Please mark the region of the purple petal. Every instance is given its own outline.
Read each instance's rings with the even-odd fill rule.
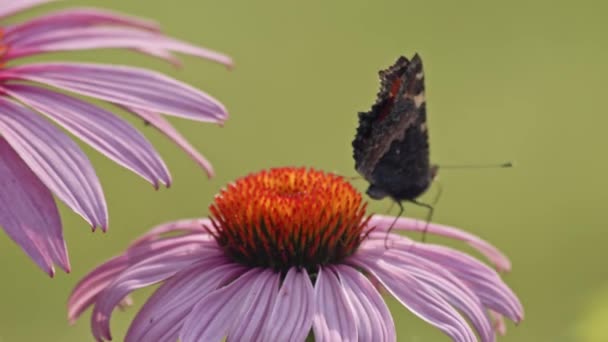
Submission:
[[[495,337],[490,320],[481,302],[476,293],[472,292],[465,284],[441,265],[430,261],[403,250],[395,248],[386,249],[383,242],[377,241],[375,247],[369,246],[372,244],[367,244],[364,248],[368,257],[372,254],[378,259],[380,259],[395,266],[395,270],[402,272],[407,276],[412,276],[422,283],[436,291],[441,296],[462,313],[465,314],[480,335],[482,341],[487,342],[491,342],[495,341]]]
[[[94,303],[98,296],[116,277],[120,273],[129,266],[129,258],[125,255],[120,255],[109,260],[103,264],[97,267],[83,278],[78,283],[70,295],[68,302],[68,322],[73,325],[78,318],[88,307]]]
[[[221,251],[216,247],[210,248],[211,245],[206,246],[201,240],[199,236],[187,235],[183,236],[173,237],[160,240],[148,241],[137,246],[128,249],[126,253],[113,258],[101,265],[97,267],[83,278],[75,287],[70,296],[68,303],[68,319],[72,323],[91,305],[97,300],[97,296],[107,287],[113,282],[115,278],[127,268],[144,260],[173,250],[191,246],[195,246],[202,249],[206,248],[209,254],[221,255]]]
[[[396,341],[396,335],[394,323],[389,310],[381,296],[374,286],[363,274],[349,266],[344,265],[334,266],[334,268],[339,277],[345,292],[353,306],[359,341],[366,342],[389,342]]]
[[[217,257],[217,255],[211,255],[197,245],[192,246],[184,246],[172,249],[166,252],[155,255],[129,267],[122,272],[113,281],[100,295],[97,300],[92,315],[92,327],[93,335],[99,340],[111,340],[109,321],[112,311],[120,302],[124,298],[131,292],[137,289],[152,285],[173,276],[178,271],[195,263],[211,257]]]
[[[231,58],[223,54],[168,37],[160,33],[125,27],[115,27],[96,26],[92,27],[80,27],[54,28],[42,32],[38,32],[28,35],[21,34],[19,38],[10,43],[10,47],[5,56],[6,60],[47,52],[110,48],[127,48],[139,50],[144,52],[162,50],[187,54],[214,61],[229,66],[233,64]]]
[[[227,118],[227,113],[222,104],[208,95],[186,84],[170,78],[160,73],[138,68],[123,66],[76,63],[42,63],[19,66],[3,70],[0,76],[4,78],[14,78],[38,82],[77,93],[97,98],[129,107],[164,113],[197,121],[221,123]]]
[[[489,311],[491,317],[492,317],[494,324],[494,328],[497,333],[503,337],[506,333],[506,326],[505,322],[504,317],[500,314],[491,310]]]
[[[367,226],[374,227],[380,231],[387,231],[391,226],[395,222],[392,229],[407,231],[415,231],[420,232],[425,231],[430,234],[434,234],[449,238],[460,240],[465,242],[480,252],[485,256],[501,271],[506,271],[510,270],[511,266],[509,259],[495,247],[489,243],[478,237],[465,231],[455,228],[419,220],[407,218],[399,218],[395,221],[395,218],[391,216],[373,215]]]
[[[311,329],[313,316],[315,312],[315,300],[314,289],[309,276],[306,271],[300,271],[295,268],[291,268],[288,272],[284,279],[280,289],[269,320],[269,324],[265,326],[263,331],[260,335],[262,336],[261,341],[304,341],[308,335]]]
[[[196,304],[209,293],[245,273],[246,268],[225,259],[210,259],[204,262],[198,263],[180,272],[166,282],[150,297],[137,315],[129,328],[125,341],[129,342],[142,341],[163,341],[172,342],[176,341],[184,322]]]
[[[154,227],[131,243],[129,248],[133,248],[143,244],[163,238],[164,235],[168,233],[188,233],[195,232],[207,235],[203,225],[210,225],[211,221],[207,218],[197,218],[193,219],[186,219],[164,223]]]
[[[312,325],[316,342],[351,341],[353,342],[358,340],[357,326],[353,312],[353,307],[339,280],[338,276],[329,268],[319,268],[315,285],[315,301],[316,309]]]
[[[461,315],[444,299],[435,292],[435,290],[419,281],[414,277],[405,272],[400,271],[398,268],[382,260],[378,260],[372,263],[364,253],[358,253],[352,256],[350,260],[380,281],[385,288],[402,304],[419,317],[442,331],[456,342],[474,342],[477,340],[475,335]]]
[[[7,141],[31,169],[52,192],[77,213],[90,223],[93,228],[100,227],[105,230],[107,226],[107,210],[101,186],[93,168],[86,156],[77,145],[58,129],[29,110],[5,98],[0,97],[0,131]]]
[[[439,264],[460,279],[472,289],[479,297],[483,305],[501,314],[506,316],[514,322],[520,322],[523,318],[523,308],[517,297],[507,285],[502,281],[500,277],[495,271],[468,255],[442,246],[427,244],[418,244],[408,252],[421,256],[421,257]]]
[[[54,1],[55,0],[0,0],[0,18],[8,16],[28,9],[42,4]]]
[[[260,341],[262,331],[266,325],[275,323],[269,320],[275,302],[278,295],[280,280],[280,274],[265,269],[251,285],[249,294],[244,298],[241,311],[239,315],[235,317],[235,322],[238,322],[231,330],[228,334],[227,341]]]
[[[115,25],[143,29],[141,30],[159,31],[161,27],[155,22],[150,20],[138,18],[107,10],[92,8],[68,8],[43,15],[6,28],[4,37],[5,41],[11,43],[15,40],[24,37],[32,37],[38,34],[58,29],[67,28],[80,28],[95,25]]]
[[[157,129],[166,136],[191,157],[199,166],[205,170],[209,178],[214,177],[214,171],[210,162],[202,155],[164,118],[160,115],[156,113],[148,111],[130,108],[124,108],[139,117]]]
[[[59,264],[66,272],[70,272],[70,267],[65,242],[63,238],[60,218],[51,193],[40,181],[4,139],[0,136],[0,196],[0,225],[11,238],[49,275],[54,276],[53,262]]]
[[[228,285],[209,293],[195,305],[185,321],[179,336],[179,340],[183,342],[212,341],[221,341],[229,332],[230,328],[236,324],[242,324],[234,319],[241,313],[245,298],[249,295],[251,289],[257,289],[259,292],[260,286],[266,284],[262,269],[252,268]]]
[[[36,110],[50,117],[78,137],[114,161],[144,178],[158,188],[159,183],[169,186],[171,180],[166,166],[151,144],[133,127],[113,114],[103,109],[77,99],[41,88],[23,85],[6,85],[4,87],[10,95]]]

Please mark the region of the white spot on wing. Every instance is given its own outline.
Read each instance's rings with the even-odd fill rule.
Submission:
[[[424,91],[419,94],[414,96],[413,97],[414,103],[416,108],[419,108],[425,101],[425,95]]]

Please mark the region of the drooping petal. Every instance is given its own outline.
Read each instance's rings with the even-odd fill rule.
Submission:
[[[233,263],[227,259],[209,259],[191,266],[181,271],[167,281],[150,297],[132,322],[125,338],[127,342],[163,341],[172,342],[177,341],[184,322],[195,305],[208,294],[246,272],[246,267]]]
[[[73,290],[68,300],[68,320],[70,324],[74,324],[79,317],[88,307],[94,303],[98,296],[116,277],[119,274],[130,265],[129,258],[125,255],[119,255],[107,261],[103,264],[97,267],[83,278],[79,282]]]
[[[518,298],[494,270],[469,255],[453,249],[433,244],[423,244],[417,243],[405,237],[394,234],[389,234],[378,232],[373,232],[368,235],[369,239],[363,242],[362,247],[375,244],[379,248],[389,240],[391,248],[406,251],[438,264],[449,271],[471,288],[479,298],[484,306],[500,313],[517,323],[523,319],[524,313],[523,307]]]
[[[430,287],[424,284],[406,272],[402,272],[396,267],[382,260],[368,260],[364,253],[358,253],[350,257],[350,261],[361,267],[380,281],[385,288],[402,304],[419,317],[442,331],[456,342],[476,342],[477,340],[475,335],[461,315],[444,299],[439,295]]]
[[[380,294],[372,283],[363,274],[349,266],[343,265],[333,266],[339,277],[344,290],[353,306],[357,328],[359,341],[364,342],[391,342],[396,341],[396,333],[394,323],[389,310]]]
[[[125,108],[125,109],[143,119],[144,121],[157,129],[166,136],[191,157],[199,166],[205,170],[209,178],[214,177],[214,171],[210,162],[179,133],[167,120],[157,113],[133,108]]]
[[[97,267],[83,278],[75,287],[70,295],[68,302],[68,319],[72,323],[91,305],[97,300],[97,296],[114,281],[116,277],[129,267],[154,256],[178,249],[190,246],[196,246],[202,249],[207,247],[209,254],[218,255],[221,253],[216,244],[212,245],[200,240],[201,236],[191,234],[189,235],[173,237],[158,240],[148,241],[137,246],[129,248],[126,253],[117,256]]]
[[[379,241],[374,242],[361,247],[359,251],[364,252],[367,257],[373,257],[378,260],[382,260],[394,266],[394,269],[404,273],[404,276],[412,276],[425,285],[431,288],[467,317],[470,321],[477,331],[483,342],[495,342],[495,336],[491,323],[486,311],[476,293],[441,265],[420,257],[408,251],[397,248],[386,249],[383,242]]]
[[[110,65],[78,63],[41,63],[18,66],[4,70],[0,76],[6,78],[13,78],[38,82],[73,92],[130,107],[152,111],[204,122],[222,123],[227,117],[227,112],[222,104],[207,94],[186,84],[156,72],[133,67]]]
[[[261,341],[304,341],[311,329],[313,316],[315,312],[315,297],[313,285],[306,271],[300,271],[295,268],[291,268],[287,273],[280,289],[269,320],[269,324],[265,326],[261,336]]]
[[[41,88],[24,85],[6,85],[2,87],[11,95],[27,105],[51,118],[75,135],[114,161],[144,178],[158,188],[159,183],[167,186],[171,183],[171,178],[165,164],[148,140],[129,124],[108,111],[77,99]]]
[[[66,272],[70,272],[70,267],[65,243],[62,232],[59,214],[51,194],[48,190],[4,139],[0,135],[0,225],[5,231],[30,257],[37,265],[52,277],[54,273],[53,263],[59,264]]]
[[[235,324],[241,324],[233,319],[240,314],[246,297],[250,294],[250,288],[256,288],[259,292],[259,287],[265,284],[262,269],[252,268],[228,285],[214,291],[210,292],[196,304],[183,324],[182,330],[179,335],[179,340],[183,342],[214,341],[221,341],[229,332],[231,327]]]
[[[419,220],[401,217],[396,220],[393,216],[375,215],[369,221],[368,225],[375,228],[379,231],[387,231],[389,228],[397,230],[422,232],[425,231],[430,234],[434,234],[449,238],[460,240],[465,242],[480,252],[485,256],[501,271],[506,271],[510,270],[511,266],[509,259],[501,252],[497,248],[486,241],[468,232],[455,228],[451,227]]]
[[[494,324],[494,328],[497,333],[503,337],[506,333],[506,326],[505,322],[504,317],[500,314],[491,310],[490,311],[490,316],[492,317]]]
[[[31,111],[4,97],[0,97],[0,131],[6,140],[44,184],[60,199],[91,224],[92,228],[99,227],[106,230],[108,221],[107,210],[104,196],[99,181],[91,164],[86,156],[77,145],[58,129]]]
[[[182,269],[207,258],[217,257],[217,255],[209,254],[207,250],[202,250],[198,245],[192,246],[183,246],[179,248],[175,248],[166,252],[157,254],[129,267],[120,273],[113,281],[100,295],[96,301],[92,316],[92,327],[93,335],[99,340],[111,340],[109,321],[113,310],[120,302],[124,298],[132,291],[160,282],[172,276],[177,272]]]
[[[125,27],[92,26],[94,27],[80,27],[54,28],[41,32],[36,31],[33,35],[20,34],[20,38],[10,43],[10,48],[4,56],[8,60],[41,53],[63,51],[110,48],[126,48],[139,50],[144,52],[149,51],[161,50],[182,53],[214,61],[228,66],[232,66],[231,58],[221,53],[193,45],[186,42],[171,38],[160,33]]]
[[[425,259],[439,264],[460,279],[472,289],[480,299],[483,305],[507,317],[516,323],[522,320],[524,315],[522,304],[510,288],[503,282],[498,274],[492,269],[467,254],[443,246],[428,244],[417,244],[414,248],[410,248],[408,252],[415,254]]]
[[[14,0],[0,0],[0,18],[8,16],[28,9],[37,6],[54,1],[55,0],[18,0],[20,1]]]
[[[168,233],[182,233],[199,232],[206,235],[206,231],[202,225],[210,225],[210,220],[207,218],[196,218],[194,219],[186,219],[164,223],[156,226],[152,228],[147,232],[135,240],[130,244],[129,248],[133,248],[145,243],[163,238],[164,235]]]
[[[69,8],[44,14],[21,23],[6,27],[4,30],[4,40],[10,43],[18,39],[26,39],[23,37],[33,37],[42,32],[47,32],[58,29],[69,28],[79,28],[96,25],[114,25],[141,29],[156,32],[160,31],[160,26],[154,21],[137,17],[129,16],[124,14],[103,9],[93,8]]]
[[[316,342],[332,342],[349,341],[354,342],[358,340],[357,324],[353,313],[354,309],[337,276],[330,268],[319,268],[315,285],[315,303],[316,309],[312,325]]]
[[[249,294],[244,298],[240,314],[235,317],[235,325],[228,334],[227,341],[261,341],[261,333],[265,326],[274,323],[269,320],[273,307],[278,295],[280,279],[280,274],[265,269],[251,285]]]

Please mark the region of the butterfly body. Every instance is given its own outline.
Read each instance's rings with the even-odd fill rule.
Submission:
[[[372,198],[377,199],[389,197],[398,202],[405,201],[413,201],[429,188],[437,172],[437,166],[431,164],[429,158],[428,129],[426,123],[426,107],[424,90],[424,74],[420,57],[416,53],[411,61],[402,56],[392,66],[379,72],[381,85],[376,102],[368,112],[359,113],[359,126],[352,144],[356,170],[370,183],[366,193]]]

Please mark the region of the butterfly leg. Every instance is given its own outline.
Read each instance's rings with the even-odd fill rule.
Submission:
[[[441,183],[437,180],[435,180],[436,188],[437,186],[437,191],[434,198],[432,202],[432,206],[436,206],[437,204],[438,203],[443,191],[443,187]]]
[[[414,200],[407,200],[410,202],[417,205],[425,208],[428,209],[425,227],[423,231],[422,242],[426,242],[426,235],[428,227],[428,225],[430,222],[432,218],[434,213],[434,209],[433,205],[432,205]]]
[[[385,248],[388,249],[388,237],[398,219],[400,218],[404,211],[404,208],[401,202],[399,201],[394,201],[399,207],[399,212],[396,216],[392,223],[388,229],[386,233],[385,240]]]

